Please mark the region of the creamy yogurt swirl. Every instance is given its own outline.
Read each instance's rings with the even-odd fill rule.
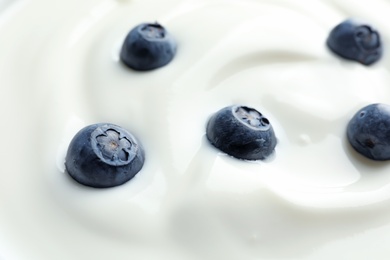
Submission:
[[[345,132],[348,121],[358,109],[370,103],[390,103],[390,62],[387,52],[390,40],[390,26],[387,21],[390,5],[387,1],[277,0],[163,0],[87,0],[83,1],[15,0],[1,2],[0,29],[1,40],[0,57],[1,106],[5,144],[0,167],[0,259],[149,259],[337,259],[345,255],[354,259],[387,259],[389,252],[386,242],[390,235],[390,166],[388,162],[372,162],[353,151],[347,142]],[[146,161],[143,169],[133,180],[119,187],[104,190],[85,187],[74,182],[64,171],[64,156],[71,138],[82,126],[98,122],[109,122],[123,126],[136,135],[145,147]],[[278,141],[275,154],[265,161],[253,162],[240,161],[220,153],[208,143],[205,137],[205,125],[210,115],[221,108],[233,104],[250,105],[265,114],[273,125]],[[178,53],[168,66],[149,72],[134,72],[119,62],[120,46],[128,31],[138,23],[158,21],[174,35],[178,43]],[[339,59],[324,46],[327,35],[336,24],[349,17],[357,17],[369,21],[382,35],[385,53],[381,61],[370,67]]]

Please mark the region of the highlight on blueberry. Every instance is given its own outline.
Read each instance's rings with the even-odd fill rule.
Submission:
[[[264,159],[273,153],[277,142],[277,140],[272,126],[268,119],[258,111],[250,107],[234,105],[223,108],[211,116],[206,127],[206,136],[210,143],[223,152],[236,158],[247,160],[255,160]]]
[[[139,71],[146,71],[155,69],[163,66],[169,63],[174,57],[176,53],[177,46],[176,42],[169,32],[161,25],[157,23],[142,23],[131,30],[126,37],[123,43],[120,53],[120,58],[122,62],[130,68]]]
[[[104,188],[118,186],[132,179],[141,169],[144,163],[145,157],[143,148],[139,142],[131,133],[119,126],[112,124],[102,123],[87,126],[80,130],[73,138],[68,148],[65,161],[65,167],[68,174],[78,182],[84,185],[99,188]]]
[[[347,136],[350,143],[355,150],[366,157],[375,160],[381,161],[390,159],[390,105],[384,104],[371,104],[359,110],[352,118],[349,122],[347,128]]]
[[[379,60],[383,54],[380,34],[370,25],[350,19],[345,21],[344,21],[331,30],[326,42],[328,47],[336,54],[343,58],[357,61],[365,65],[369,65]]]

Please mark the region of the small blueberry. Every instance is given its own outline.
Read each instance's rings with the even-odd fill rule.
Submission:
[[[369,25],[350,19],[338,24],[330,33],[327,40],[327,46],[336,54],[346,59],[357,61],[365,65],[369,65],[379,60],[382,55],[382,45],[379,33]]]
[[[267,157],[273,152],[277,142],[272,126],[267,118],[255,109],[244,106],[229,106],[220,110],[211,116],[207,124],[206,131],[207,137],[211,144],[220,150],[238,159],[253,160],[265,159]]]
[[[123,63],[132,69],[139,71],[146,71],[155,69],[163,66],[167,64],[172,60],[176,53],[177,45],[175,41],[171,35],[164,27],[157,23],[142,23],[131,30],[125,38],[120,54],[120,58]]]
[[[139,172],[143,166],[144,160],[144,151],[141,145],[134,136],[124,129],[116,125],[104,123],[100,123],[87,126],[79,131],[73,138],[68,148],[65,163],[66,170],[70,176],[78,182],[87,186],[102,188],[117,186],[122,184],[133,178]]]
[[[347,136],[350,143],[355,150],[361,154],[373,160],[390,160],[390,105],[382,104],[371,104],[359,110],[351,119],[347,127]]]

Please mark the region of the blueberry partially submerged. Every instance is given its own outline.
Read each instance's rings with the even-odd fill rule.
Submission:
[[[369,65],[379,60],[382,55],[382,47],[380,35],[376,30],[369,25],[358,22],[350,19],[339,24],[331,30],[327,40],[327,46],[336,54],[346,59],[357,61],[365,65]]]
[[[123,63],[132,69],[142,71],[152,70],[163,66],[167,64],[172,60],[176,53],[177,45],[170,33],[161,25],[157,23],[142,23],[131,30],[124,40],[120,54],[120,58]]]
[[[248,160],[255,160],[264,159],[269,156],[273,152],[277,142],[273,128],[268,119],[255,109],[244,106],[229,106],[220,110],[211,116],[207,124],[206,131],[207,137],[211,144],[220,150],[236,158]]]
[[[98,188],[103,188],[117,186],[122,184],[133,178],[141,169],[144,163],[144,152],[142,146],[135,137],[126,130],[116,125],[104,123],[100,123],[87,126],[79,131],[73,138],[68,148],[65,163],[66,170],[70,176],[78,182],[85,185]]]
[[[375,160],[390,160],[390,105],[382,104],[371,104],[359,110],[351,119],[347,127],[347,136],[350,143],[355,150],[368,158]]]

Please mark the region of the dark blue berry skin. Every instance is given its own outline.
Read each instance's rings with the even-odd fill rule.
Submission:
[[[348,123],[347,130],[347,136],[350,143],[355,150],[361,154],[371,159],[381,161],[390,159],[390,106],[385,104],[371,104],[359,110]]]
[[[264,159],[273,153],[275,147],[277,142],[272,126],[267,118],[255,109],[243,106],[229,106],[220,110],[211,116],[207,124],[206,131],[207,137],[211,144],[220,150],[230,155],[239,159],[250,160],[255,160]]]
[[[122,184],[133,178],[141,169],[144,163],[144,151],[141,145],[134,136],[124,129],[116,125],[104,123],[100,123],[87,126],[79,131],[72,140],[68,148],[65,163],[66,170],[70,176],[78,182],[87,186],[98,188],[104,188],[117,186]]]
[[[131,30],[125,38],[120,54],[120,58],[123,63],[132,69],[139,71],[146,71],[155,69],[163,66],[169,63],[174,57],[176,52],[177,46],[176,42],[170,34],[164,27],[157,23],[142,23]]]
[[[330,33],[327,40],[327,46],[336,54],[346,59],[357,61],[365,65],[370,65],[380,59],[382,55],[382,45],[379,33],[369,25],[360,23],[353,20],[346,20],[335,27]]]

